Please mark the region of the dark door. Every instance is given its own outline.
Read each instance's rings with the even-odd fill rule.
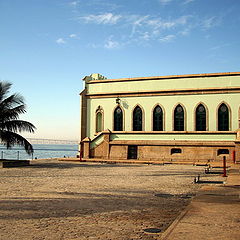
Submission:
[[[137,146],[133,145],[129,145],[131,146],[128,146],[128,159],[137,159]]]

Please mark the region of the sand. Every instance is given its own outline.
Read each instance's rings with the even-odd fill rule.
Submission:
[[[134,239],[158,239],[161,233],[147,233],[143,230],[149,228],[156,228],[163,232],[189,203],[199,188],[199,184],[194,184],[193,180],[196,175],[203,172],[203,167],[176,165],[139,165],[61,162],[54,160],[33,160],[31,166],[18,168],[0,168],[0,240],[32,239],[36,240],[55,239],[119,239],[123,240]]]

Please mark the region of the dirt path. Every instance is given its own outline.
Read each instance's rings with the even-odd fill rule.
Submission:
[[[119,239],[123,240],[134,239],[157,239],[158,234],[149,234],[143,231],[147,228],[156,228],[164,231],[188,203],[199,187],[193,184],[193,179],[198,173],[203,171],[203,167],[172,165],[124,165],[68,163],[52,160],[34,160],[30,167],[18,168],[0,168],[0,240],[31,239],[37,240],[54,239]]]

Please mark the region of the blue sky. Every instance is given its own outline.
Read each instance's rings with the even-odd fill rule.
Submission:
[[[20,118],[32,122],[38,128],[34,135],[25,134],[26,137],[61,139],[79,139],[79,94],[83,87],[81,78],[92,73],[99,73],[109,78],[152,76],[198,73],[229,72],[240,71],[240,26],[240,0],[234,0],[74,0],[0,0],[0,80],[5,80],[13,83],[12,91],[21,93],[25,98],[28,108],[28,112]]]

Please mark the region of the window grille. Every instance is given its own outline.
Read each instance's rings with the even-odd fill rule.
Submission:
[[[174,131],[184,131],[184,112],[183,108],[180,104],[175,108],[174,113]]]
[[[153,114],[153,131],[163,131],[163,112],[161,107],[160,106],[156,106],[154,109]]]
[[[133,131],[142,131],[142,111],[140,107],[138,106],[134,109],[133,114]]]

